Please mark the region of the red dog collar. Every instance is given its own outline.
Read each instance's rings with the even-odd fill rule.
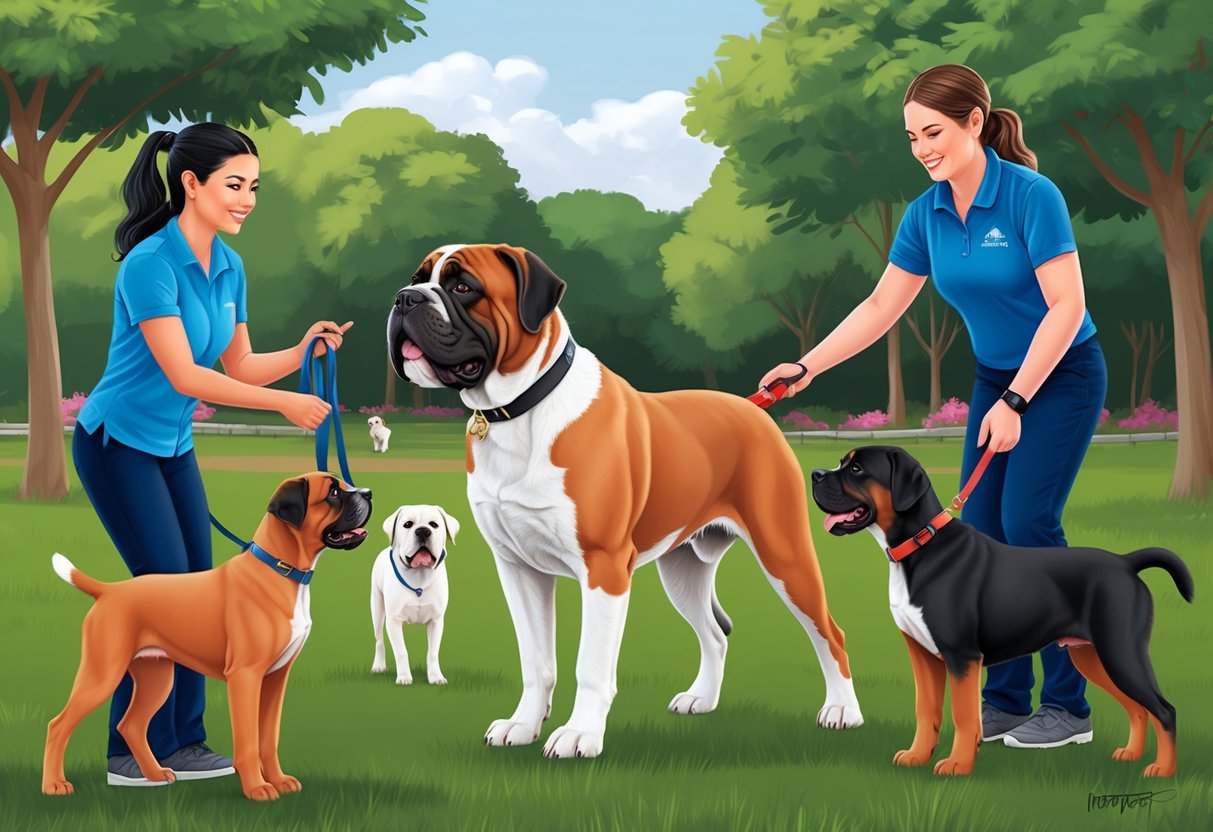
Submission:
[[[992,449],[987,449],[961,492],[955,497],[950,505],[932,519],[930,523],[901,544],[886,551],[891,562],[899,562],[922,547],[933,538],[937,532],[954,518],[949,512],[960,512],[972,491],[980,480],[994,454]]]

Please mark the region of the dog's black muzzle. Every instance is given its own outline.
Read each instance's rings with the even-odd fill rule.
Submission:
[[[367,536],[366,524],[372,513],[372,493],[370,489],[362,488],[349,491],[340,490],[343,505],[341,515],[323,531],[322,536],[326,547],[334,549],[352,549],[360,545]]]
[[[428,290],[435,292],[449,315],[447,320],[436,307],[432,296],[420,287],[405,287],[398,292],[387,322],[387,340],[390,360],[397,375],[410,382],[404,366],[406,345],[412,344],[429,363],[439,381],[446,386],[455,389],[467,389],[479,384],[489,367],[496,350],[496,338],[488,329],[471,318],[462,304],[453,301],[449,294],[434,287]]]

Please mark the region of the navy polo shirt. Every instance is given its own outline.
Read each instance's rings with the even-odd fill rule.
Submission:
[[[964,222],[959,219],[949,181],[937,182],[909,205],[901,221],[889,257],[891,263],[915,275],[930,275],[940,295],[957,310],[966,324],[976,359],[983,365],[997,369],[1017,369],[1022,365],[1030,344],[1048,308],[1034,270],[1056,256],[1076,250],[1070,218],[1063,196],[1052,181],[1030,168],[1000,159],[992,149],[985,147],[987,166],[982,182]],[[1097,331],[1087,311],[1072,344],[1081,343]]]
[[[139,327],[140,321],[167,316],[180,317],[196,364],[211,369],[231,342],[237,322],[246,322],[246,277],[241,259],[215,235],[211,245],[210,275],[205,274],[173,217],[165,226],[132,248],[123,261],[116,280],[112,334],[105,372],[78,415],[77,423],[90,433],[103,424],[106,442],[110,436],[128,446],[162,458],[182,455],[193,448],[192,415],[198,400],[176,391],[156,361]]]

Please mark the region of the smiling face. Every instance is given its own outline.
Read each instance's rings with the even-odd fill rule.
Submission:
[[[938,513],[938,502],[934,498],[925,472],[915,459],[901,448],[886,446],[866,446],[848,452],[836,468],[828,470],[817,469],[812,472],[812,496],[818,507],[826,513],[825,528],[832,535],[846,535],[871,527],[879,529],[881,538],[890,539],[908,524],[911,533],[921,527],[916,520],[918,504],[930,495],[929,505],[924,506],[929,513]]]
[[[984,153],[979,139],[984,121],[980,109],[974,108],[965,123],[959,123],[938,110],[932,109],[912,100],[904,106],[905,127],[914,157],[923,164],[932,180],[939,181],[954,179],[971,164],[978,155]]]
[[[256,192],[259,186],[259,158],[252,154],[240,154],[230,158],[202,183],[194,172],[188,170],[181,175],[187,199],[184,211],[194,211],[199,219],[207,225],[230,234],[238,234],[244,221],[256,205]]]
[[[441,563],[448,537],[453,544],[460,524],[439,506],[427,505],[400,506],[400,507],[384,521],[383,530],[390,538],[392,555],[407,569],[434,569]]]

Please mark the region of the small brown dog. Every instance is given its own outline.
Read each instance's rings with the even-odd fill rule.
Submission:
[[[288,673],[310,631],[309,584],[315,562],[324,548],[351,549],[362,543],[371,511],[371,491],[353,488],[326,472],[314,472],[283,482],[276,491],[249,549],[212,570],[197,573],[145,575],[111,584],[90,578],[57,553],[52,560],[56,573],[97,600],[84,619],[80,666],[64,711],[49,722],[41,790],[47,794],[72,794],[62,766],[67,743],[79,722],[111,696],[126,671],[136,681],[131,702],[118,728],[147,779],[172,782],[174,773],[157,762],[145,737],[150,720],[171,692],[174,661],[228,683],[235,766],[246,798],[268,801],[302,788],[297,779],[282,772],[277,753],[280,719]]]

